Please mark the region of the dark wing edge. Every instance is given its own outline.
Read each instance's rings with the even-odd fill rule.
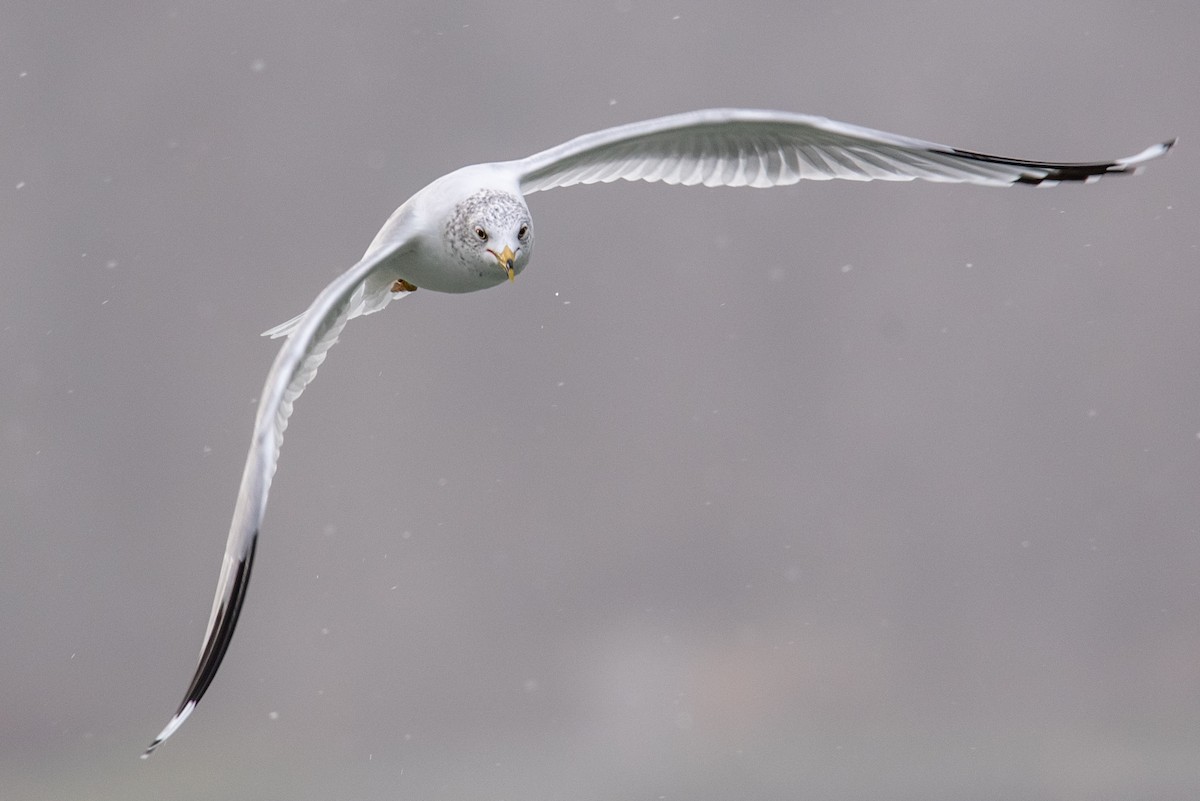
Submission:
[[[1110,161],[1094,162],[1060,163],[1013,159],[959,149],[950,149],[956,156],[976,162],[1013,166],[1027,171],[1012,183],[1039,186],[1050,186],[1066,182],[1080,182],[1091,183],[1108,174],[1137,174],[1148,161],[1164,156],[1177,143],[1177,137],[1154,145],[1134,155]]]
[[[210,635],[206,641],[195,673],[179,707],[164,729],[158,734],[141,756],[145,760],[185,722],[209,687],[224,657],[232,638],[249,583],[251,570],[256,549],[258,532],[254,531],[248,555],[237,561],[231,580],[232,591],[228,599],[221,600],[216,610]]]

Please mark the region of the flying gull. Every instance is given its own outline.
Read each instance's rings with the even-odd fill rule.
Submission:
[[[349,319],[376,312],[419,288],[450,293],[474,292],[513,280],[529,264],[535,235],[525,195],[558,187],[621,180],[690,185],[769,187],[793,184],[803,179],[912,180],[999,186],[1018,184],[1049,186],[1067,182],[1093,182],[1108,174],[1133,173],[1144,163],[1166,154],[1175,140],[1156,144],[1132,156],[1110,161],[1074,163],[1043,162],[987,155],[817,117],[777,111],[716,109],[689,112],[592,132],[523,159],[466,166],[431,182],[401,205],[384,224],[360,261],[322,290],[305,312],[263,334],[272,338],[287,337],[268,373],[260,399],[199,664],[178,710],[142,755],[147,757],[182,725],[209,687],[228,648],[246,594],[257,541],[284,432],[295,401],[313,377]]]

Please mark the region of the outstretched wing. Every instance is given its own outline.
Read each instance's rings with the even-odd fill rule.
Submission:
[[[258,534],[266,509],[268,493],[277,462],[283,436],[295,402],[316,373],[355,308],[355,301],[375,269],[405,247],[405,239],[397,238],[380,247],[373,247],[361,261],[326,287],[302,316],[290,323],[290,335],[278,353],[267,376],[258,407],[252,440],[241,480],[215,596],[196,672],[176,713],[143,754],[144,759],[181,726],[207,690],[228,648],[248,585]]]
[[[987,155],[835,121],[821,117],[774,111],[714,109],[685,113],[611,128],[577,137],[561,145],[504,165],[519,174],[521,189],[526,194],[551,188],[623,179],[686,185],[767,187],[795,183],[803,179],[829,179],[957,182],[1001,186],[1017,183],[1051,185],[1067,181],[1093,181],[1105,174],[1135,171],[1139,164],[1167,153],[1174,139],[1148,148],[1133,156],[1110,161],[1079,163],[1040,162]]]

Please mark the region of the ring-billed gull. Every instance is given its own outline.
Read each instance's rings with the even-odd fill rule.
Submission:
[[[473,292],[512,280],[528,266],[533,244],[532,218],[523,196],[551,188],[624,179],[687,185],[768,187],[793,184],[802,179],[914,180],[1001,186],[1090,182],[1108,174],[1133,172],[1145,162],[1167,153],[1174,140],[1154,145],[1130,157],[1103,162],[1052,163],[991,156],[807,115],[772,111],[717,109],[685,113],[592,132],[520,160],[466,166],[434,181],[409,198],[387,220],[360,261],[326,287],[304,313],[264,333],[272,338],[288,336],[269,370],[258,406],[251,444],[241,481],[215,596],[196,672],[176,713],[142,756],[146,757],[181,726],[207,690],[228,648],[246,593],[257,540],[282,439],[294,402],[314,375],[349,319],[381,310],[392,300],[420,288],[451,293]]]

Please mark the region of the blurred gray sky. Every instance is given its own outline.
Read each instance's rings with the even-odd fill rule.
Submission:
[[[1197,161],[1200,7],[1185,3],[647,4],[624,1],[589,4],[326,3],[5,4],[0,32],[0,327],[0,632],[0,795],[5,799],[1193,799],[1200,796],[1200,500],[1200,294]],[[466,163],[518,157],[602,126],[717,104],[798,110],[1008,156],[1074,160],[1123,156],[1175,134],[1182,144],[1140,177],[1044,191],[813,182],[768,192],[623,185],[560,190],[530,198],[539,238],[533,266],[513,285],[465,297],[424,292],[349,328],[292,418],[244,616],[221,674],[189,723],[148,763],[136,757],[178,703],[200,645],[259,388],[277,346],[257,334],[303,309],[330,278],[354,262],[393,208],[431,179]]]

